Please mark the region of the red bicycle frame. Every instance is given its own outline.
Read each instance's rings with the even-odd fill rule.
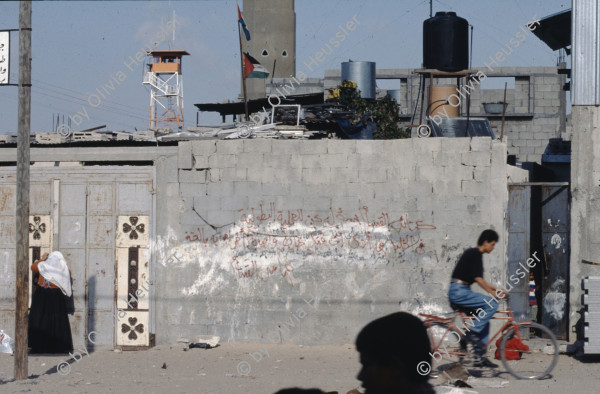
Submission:
[[[465,331],[470,331],[465,321],[476,319],[474,316],[467,316],[463,311],[455,311],[451,317],[443,317],[420,313],[418,315],[424,318],[423,322],[427,327],[432,349],[434,353],[439,350],[450,331],[454,332],[458,335],[459,341],[466,335]],[[489,340],[486,344],[486,347],[496,339],[500,334],[500,339],[505,333],[507,328],[521,324],[533,323],[530,321],[526,321],[517,323],[511,310],[496,311],[492,319],[497,320],[507,320],[502,326]],[[431,328],[437,323],[446,327],[446,329],[439,341],[435,341]],[[446,353],[461,356],[468,355],[464,352],[448,351],[444,348]],[[463,329],[460,329],[455,323],[457,315],[461,320]],[[515,329],[515,336],[521,341],[521,336],[519,330]],[[507,316],[495,316],[498,314],[504,314]]]

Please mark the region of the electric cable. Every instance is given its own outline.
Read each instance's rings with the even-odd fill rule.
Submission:
[[[33,91],[37,93],[44,94],[41,90],[68,97],[72,98],[73,100],[58,97],[54,96],[49,96],[55,98],[60,100],[72,102],[76,104],[86,103],[89,104],[88,100],[83,99],[70,95],[56,91],[52,89],[45,88],[36,86],[33,86]],[[121,115],[136,117],[142,117],[146,114],[142,114],[143,111],[137,110],[141,112],[134,113],[119,107],[116,107],[103,101],[100,101],[101,104],[96,107],[89,106],[96,109],[101,106],[105,107]]]
[[[328,68],[333,62],[338,63],[340,58],[344,58],[343,54],[348,52],[363,42],[369,39],[373,39],[373,33],[365,38],[357,42],[352,47],[346,48],[338,54],[336,58],[332,59],[327,65]],[[423,0],[413,8],[400,15],[399,17],[389,21],[384,24],[379,28],[374,31],[379,32],[383,30],[389,26],[393,22],[395,22],[401,18],[402,18],[422,5],[428,2],[428,0]]]
[[[439,105],[436,109],[440,106],[442,106],[449,102],[447,98],[446,99],[442,99],[434,101],[428,105],[427,109],[426,110],[426,116],[429,117],[429,111],[432,105],[439,102],[444,102],[444,104]]]
[[[435,112],[437,109],[445,105],[448,105],[449,103],[448,99],[446,99],[443,101],[445,102],[438,105],[432,109],[431,108],[431,113]]]
[[[70,102],[77,104],[81,104],[73,100],[59,97],[46,93],[34,90],[33,93],[38,94],[44,95],[49,97],[63,101]],[[131,113],[118,113],[118,115],[134,117],[146,121],[147,119],[137,115],[129,114]],[[95,110],[99,110],[112,113],[114,114],[116,109],[111,109],[101,108],[101,106],[99,106],[94,108]]]
[[[67,88],[55,85],[52,84],[44,81],[36,80],[38,79],[32,79],[39,84],[47,85],[56,88],[64,90],[78,94],[85,97],[86,95],[82,92]],[[127,104],[121,103],[111,99],[105,99],[102,101],[107,101],[115,104],[120,106],[127,107],[131,108],[132,110],[141,111],[138,107],[135,107]],[[63,94],[65,93],[60,93]]]
[[[416,115],[416,113],[420,99],[421,94],[421,90],[424,82],[424,78],[422,74],[420,76],[419,88],[417,98],[416,100],[412,118],[410,123],[411,125],[414,124],[414,120]]]

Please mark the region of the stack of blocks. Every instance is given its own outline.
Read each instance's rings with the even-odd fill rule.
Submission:
[[[584,315],[585,324],[584,331],[585,338],[584,349],[584,354],[600,354],[600,277],[585,277],[582,282],[582,288],[587,293],[583,295],[583,303],[586,307],[586,311]]]

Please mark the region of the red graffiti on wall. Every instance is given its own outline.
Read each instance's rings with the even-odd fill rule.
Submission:
[[[208,235],[205,228],[199,228],[195,231],[185,233],[187,242],[200,243],[204,248],[227,247],[237,255],[231,263],[232,269],[238,279],[256,278],[265,281],[280,274],[283,278],[293,271],[293,266],[289,264],[281,265],[279,258],[282,254],[305,256],[312,255],[335,255],[348,259],[357,259],[372,262],[384,261],[388,264],[403,261],[407,253],[422,255],[427,252],[426,239],[422,237],[423,232],[436,230],[436,226],[423,221],[410,219],[407,215],[393,216],[387,212],[372,214],[367,206],[363,206],[354,213],[348,214],[341,209],[330,209],[324,213],[307,213],[301,209],[293,210],[277,210],[274,203],[270,203],[266,209],[263,205],[240,211],[239,221],[224,232],[219,232]],[[254,257],[276,255],[278,263],[269,265]]]
[[[256,260],[247,261],[243,262],[238,260],[238,259],[235,255],[230,263],[234,275],[239,279],[246,279],[255,278],[264,281],[266,281],[275,275],[279,275],[283,278],[287,277],[289,282],[293,287],[293,279],[292,275],[287,275],[294,271],[293,265],[288,263],[283,264],[279,258],[277,264],[269,263],[263,264]]]

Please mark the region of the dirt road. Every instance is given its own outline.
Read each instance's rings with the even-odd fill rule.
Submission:
[[[184,351],[185,345],[161,346],[146,351],[128,352],[100,351],[80,351],[81,355],[75,354],[77,361],[64,356],[29,356],[29,373],[33,377],[25,381],[0,384],[0,393],[28,393],[182,393],[227,394],[273,393],[284,387],[316,387],[345,394],[349,390],[360,387],[360,382],[355,379],[360,366],[354,345],[324,346],[268,345],[253,344],[225,343],[214,349],[192,349]],[[508,380],[509,384],[502,388],[480,388],[470,389],[483,394],[526,393],[563,394],[591,393],[600,391],[600,358],[579,360],[562,354],[552,378],[539,381],[518,381],[504,371],[501,365],[498,369],[484,371],[483,377],[494,377]],[[0,354],[0,381],[12,378],[14,358],[6,354]],[[442,380],[436,379],[434,383],[439,384]]]

